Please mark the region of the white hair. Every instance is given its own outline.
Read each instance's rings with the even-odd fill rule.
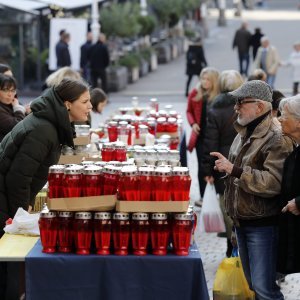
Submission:
[[[298,94],[296,95],[291,97],[285,98],[280,101],[279,107],[279,111],[282,112],[283,108],[286,107],[286,108],[292,116],[293,115],[296,119],[300,119],[300,94]]]
[[[269,38],[266,36],[262,36],[260,40],[261,44],[262,43],[266,41],[269,41]]]

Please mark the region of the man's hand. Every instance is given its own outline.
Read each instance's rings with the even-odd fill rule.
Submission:
[[[215,161],[215,165],[214,169],[220,172],[226,172],[227,174],[231,174],[233,168],[233,164],[220,153],[218,152],[211,152],[210,155],[213,156],[217,157],[217,160]]]
[[[204,179],[206,182],[206,183],[213,184],[214,182],[214,177],[212,176],[205,176]]]
[[[194,131],[198,136],[200,132],[200,128],[198,124],[196,123],[195,122],[192,126],[193,131]]]
[[[295,200],[295,199],[288,201],[288,203],[282,210],[283,213],[288,212],[288,211],[295,215],[300,215],[300,211],[297,206]]]

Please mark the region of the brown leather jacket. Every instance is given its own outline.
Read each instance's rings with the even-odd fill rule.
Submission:
[[[281,186],[283,164],[286,158],[293,150],[293,144],[291,139],[282,135],[281,128],[273,120],[270,113],[255,129],[249,139],[243,143],[243,138],[246,133],[246,129],[235,122],[235,127],[238,133],[230,149],[229,160],[237,166],[243,169],[242,175],[238,178],[232,176],[228,176],[225,181],[226,188],[225,191],[225,205],[227,213],[234,219],[252,220],[277,215],[280,210],[280,201],[279,197]]]

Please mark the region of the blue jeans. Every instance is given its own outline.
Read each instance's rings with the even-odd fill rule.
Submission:
[[[249,53],[247,53],[243,54],[239,53],[239,60],[240,70],[240,74],[243,75],[248,76],[248,70],[250,58]]]
[[[257,300],[283,300],[284,298],[279,288],[276,283],[276,270],[278,235],[278,226],[252,227],[248,227],[237,227],[236,230],[237,239],[240,257],[242,262],[244,272],[250,288],[255,292]]]
[[[267,75],[267,79],[266,82],[273,88],[274,88],[274,84],[276,76],[277,75]]]

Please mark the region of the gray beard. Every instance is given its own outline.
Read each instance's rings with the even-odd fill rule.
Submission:
[[[246,118],[242,119],[238,116],[237,120],[238,124],[242,125],[240,126],[245,126],[247,125],[255,119],[256,118]]]

